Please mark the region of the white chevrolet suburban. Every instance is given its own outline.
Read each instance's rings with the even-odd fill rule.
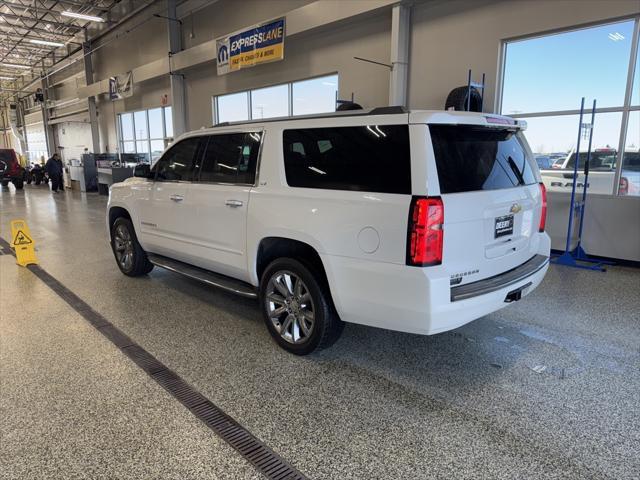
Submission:
[[[406,111],[396,106],[370,110],[220,125],[182,135],[150,168],[147,164],[136,167],[134,177],[111,187],[107,217],[111,244],[119,269],[129,277],[146,274],[156,265],[248,297],[258,297],[269,333],[281,347],[300,356],[330,345],[340,336],[344,321],[424,335],[448,331],[497,310],[531,292],[542,280],[548,267],[550,240],[545,231],[546,195],[535,160],[521,131],[527,124],[503,116],[451,111]]]

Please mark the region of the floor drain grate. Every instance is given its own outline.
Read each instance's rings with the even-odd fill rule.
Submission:
[[[56,279],[37,265],[31,265],[27,268],[48,286],[69,305],[123,352],[129,358],[153,379],[186,407],[198,418],[229,444],[270,480],[306,480],[307,478],[243,427],[149,353],[107,320]],[[7,249],[9,245],[4,239],[0,238],[0,248]]]

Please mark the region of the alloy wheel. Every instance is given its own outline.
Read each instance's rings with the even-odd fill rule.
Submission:
[[[130,232],[125,225],[118,225],[115,230],[114,241],[114,249],[117,261],[123,270],[128,271],[132,268],[134,251],[133,242]]]
[[[310,291],[299,275],[284,269],[273,274],[269,280],[267,287],[264,301],[269,319],[275,329],[283,339],[289,343],[296,344],[304,343],[312,334],[315,324],[315,313],[313,301]]]

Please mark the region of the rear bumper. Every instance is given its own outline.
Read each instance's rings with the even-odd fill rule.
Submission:
[[[451,288],[450,301],[454,302],[467,299],[494,292],[510,286],[514,286],[532,275],[549,263],[549,257],[541,255],[534,255],[530,260],[519,266],[511,270],[495,276],[475,282]]]
[[[404,332],[430,335],[454,329],[509,305],[505,300],[510,293],[520,289],[523,297],[532,292],[543,280],[549,265],[549,252],[543,250],[528,261],[516,268],[492,278],[451,289],[449,276],[435,276],[429,268],[417,268],[394,264],[384,264],[342,257],[322,256],[336,309],[344,321]]]

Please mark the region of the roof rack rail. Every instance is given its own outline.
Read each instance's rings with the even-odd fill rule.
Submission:
[[[396,114],[409,113],[403,106],[386,106],[384,107],[378,107],[374,108],[367,113],[370,115],[377,115],[392,114]]]
[[[257,119],[234,122],[229,122],[227,121],[219,123],[213,125],[212,128],[249,124],[296,120],[302,120],[320,118],[326,118],[358,116],[375,115],[402,114],[408,113],[408,110],[401,106],[386,106],[384,107],[377,107],[370,110],[362,110],[340,111],[307,115],[279,117],[274,117],[267,119]]]

